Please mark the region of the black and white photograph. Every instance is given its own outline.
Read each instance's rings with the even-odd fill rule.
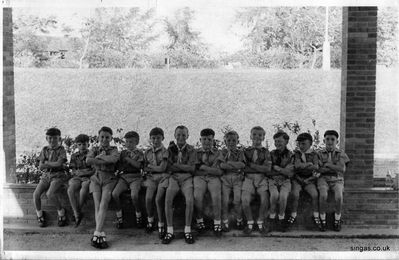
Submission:
[[[2,70],[3,68],[0,187],[0,259],[359,259],[399,259],[399,1],[221,0],[69,0],[2,0]]]

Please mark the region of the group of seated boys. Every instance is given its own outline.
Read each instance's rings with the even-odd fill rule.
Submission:
[[[318,151],[312,149],[312,136],[308,133],[300,133],[297,138],[297,148],[294,152],[287,149],[289,138],[288,134],[280,130],[273,136],[275,149],[270,151],[261,144],[265,138],[265,131],[261,126],[252,127],[250,134],[252,145],[244,149],[238,148],[239,136],[234,130],[224,134],[225,148],[218,150],[214,144],[215,132],[210,128],[203,129],[200,133],[201,148],[196,149],[186,141],[190,134],[186,126],[177,126],[174,134],[175,140],[167,148],[163,146],[164,132],[161,128],[155,127],[149,133],[151,147],[143,152],[138,149],[139,135],[134,131],[127,132],[124,137],[125,149],[121,151],[111,144],[113,132],[110,127],[102,127],[98,133],[98,146],[92,146],[89,151],[89,136],[82,134],[78,135],[75,140],[78,151],[72,154],[69,164],[73,176],[68,181],[64,166],[67,162],[66,150],[61,144],[61,131],[56,128],[49,128],[46,133],[47,146],[42,149],[39,158],[40,162],[39,167],[43,173],[33,195],[39,225],[43,228],[46,224],[46,214],[41,209],[41,196],[44,192],[57,208],[59,226],[65,226],[67,222],[65,208],[61,206],[59,189],[68,182],[67,192],[72,208],[75,227],[79,226],[83,218],[82,209],[89,193],[92,193],[94,203],[96,228],[91,241],[92,246],[103,249],[108,247],[103,227],[109,202],[113,199],[116,207],[116,228],[123,228],[124,221],[120,196],[124,192],[129,190],[135,210],[135,219],[137,227],[146,229],[149,233],[157,229],[163,244],[168,244],[175,238],[173,226],[173,204],[175,196],[181,191],[185,200],[185,218],[184,237],[186,242],[190,244],[194,243],[191,227],[194,208],[196,213],[195,226],[199,233],[206,229],[203,213],[205,192],[209,191],[212,203],[213,231],[217,237],[230,230],[231,225],[247,234],[257,230],[263,234],[276,230],[285,232],[296,222],[299,196],[301,190],[307,191],[312,200],[312,221],[322,231],[326,230],[326,210],[328,189],[333,190],[335,199],[335,211],[333,229],[340,232],[344,181],[343,176],[349,157],[337,148],[339,134],[334,130],[327,130],[324,135],[325,148]],[[258,218],[254,219],[250,204],[257,193],[260,200]],[[139,197],[140,187],[146,187],[145,196],[146,220],[142,215]],[[229,204],[231,193],[233,198],[234,226],[229,221]],[[287,198],[291,192],[293,200],[290,215],[285,217]]]

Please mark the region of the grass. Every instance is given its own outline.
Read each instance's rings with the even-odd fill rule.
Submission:
[[[339,129],[340,113],[340,90],[341,74],[339,70],[324,71],[320,70],[193,70],[134,70],[112,69],[81,70],[67,69],[15,69],[15,78],[17,152],[28,151],[45,145],[44,129],[51,126],[58,126],[64,135],[76,136],[80,133],[95,134],[101,126],[106,125],[114,129],[135,130],[140,134],[142,143],[147,143],[149,130],[158,125],[165,130],[165,144],[173,139],[173,132],[176,125],[185,124],[190,130],[189,144],[197,142],[200,129],[210,127],[216,130],[218,139],[222,139],[221,129],[228,124],[240,134],[240,142],[248,145],[250,128],[255,125],[262,125],[267,131],[266,140],[272,145],[273,124],[298,121],[304,130],[313,129],[311,120],[316,119],[318,129],[322,132],[327,129]],[[383,73],[378,86],[383,92],[377,92],[376,129],[376,154],[397,154],[398,139],[386,138],[398,131],[398,116],[393,108],[397,108],[395,95],[386,94],[396,91],[394,81],[398,79],[387,71]]]

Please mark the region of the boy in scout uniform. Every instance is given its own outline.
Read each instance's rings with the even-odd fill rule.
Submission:
[[[341,231],[341,216],[343,200],[344,177],[344,173],[346,170],[346,164],[350,161],[348,157],[345,153],[337,148],[338,140],[339,136],[337,131],[333,130],[327,130],[324,135],[325,148],[319,152],[319,171],[321,175],[318,180],[317,185],[319,192],[320,217],[321,221],[322,231],[326,231],[326,213],[328,190],[333,189],[335,201],[335,210],[333,227],[335,231]]]

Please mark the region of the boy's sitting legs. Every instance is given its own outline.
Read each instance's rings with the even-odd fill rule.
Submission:
[[[34,192],[33,193],[33,200],[37,215],[37,219],[40,227],[44,227],[46,226],[46,222],[45,218],[44,213],[41,209],[41,195],[46,192],[50,185],[49,181],[41,179],[39,183],[36,187]]]
[[[140,177],[140,179],[137,179],[132,182],[131,182],[129,186],[133,205],[135,208],[136,224],[138,228],[142,228],[144,223],[142,215],[141,208],[139,201],[139,194],[141,187],[142,182]]]
[[[214,220],[214,233],[218,236],[222,235],[221,234],[222,229],[221,224],[221,202],[222,204],[221,197],[221,183],[219,178],[211,178],[208,182],[207,187],[210,193],[212,201],[213,214]]]
[[[194,204],[197,216],[196,217],[197,230],[200,232],[204,231],[206,227],[205,226],[203,218],[203,200],[206,192],[207,184],[203,176],[196,176],[193,178],[194,188]]]
[[[270,200],[270,204],[268,224],[271,230],[273,231],[275,228],[276,216],[277,204],[279,200],[279,191],[275,182],[275,180],[271,179],[269,179],[269,184]]]
[[[67,192],[69,199],[73,212],[75,219],[75,227],[79,226],[81,219],[80,221],[81,210],[79,206],[80,198],[81,181],[79,177],[74,177],[74,178],[69,179]]]
[[[174,238],[173,221],[173,202],[175,197],[179,191],[180,189],[179,185],[176,179],[172,177],[169,180],[169,184],[167,190],[166,188],[165,201],[165,211],[167,228],[165,236],[162,239],[162,243],[167,244],[171,242]]]
[[[50,184],[46,194],[49,200],[53,202],[57,210],[58,220],[58,226],[62,227],[63,226],[67,225],[66,217],[65,214],[65,210],[62,206],[61,204],[60,193],[60,189],[64,184],[66,179],[62,178],[55,177],[50,179]]]
[[[326,231],[326,225],[327,227],[326,219],[326,215],[327,203],[328,193],[329,187],[325,177],[321,176],[323,177],[318,178],[317,185],[317,187],[319,191],[319,207],[321,226],[321,231]]]
[[[288,196],[291,190],[291,182],[288,178],[281,183],[279,197],[279,215],[278,215],[280,227],[281,231],[284,232],[286,231],[285,214],[286,207],[287,203]]]
[[[120,199],[120,196],[121,194],[129,189],[129,187],[125,180],[121,178],[120,178],[117,183],[115,187],[112,192],[112,199],[113,199],[115,203],[116,213],[116,228],[120,229],[123,228],[123,222],[122,207]]]
[[[147,223],[146,230],[149,234],[153,231],[154,225],[154,209],[153,205],[154,197],[157,188],[156,183],[152,180],[147,179],[144,185],[146,186],[145,204],[146,208],[147,218]]]
[[[335,206],[334,223],[333,227],[335,232],[336,231],[340,231],[342,222],[341,217],[342,208],[343,200],[343,191],[344,187],[343,180],[339,179],[338,179],[331,182],[330,187],[333,191],[334,192]]]

